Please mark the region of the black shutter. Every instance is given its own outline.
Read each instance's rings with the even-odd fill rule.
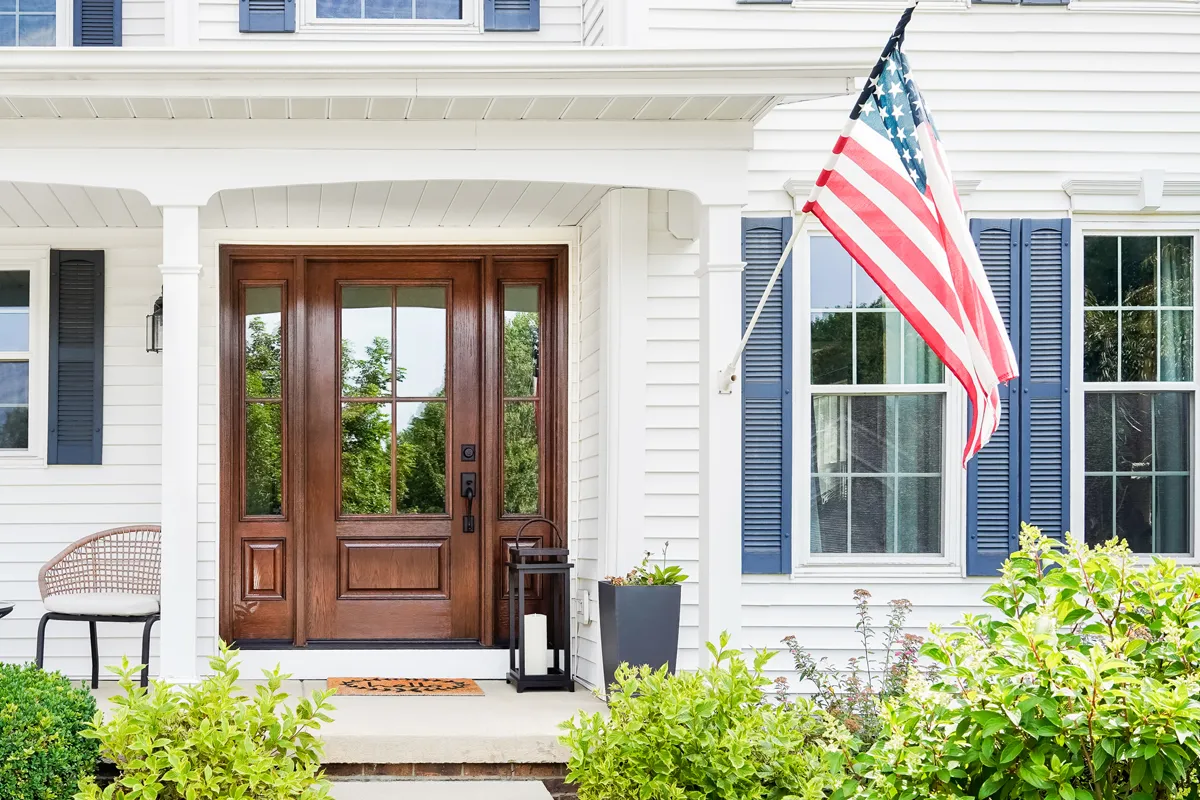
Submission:
[[[74,0],[73,6],[74,20],[74,29],[73,42],[75,47],[114,47],[122,45],[122,0]]]
[[[540,0],[484,0],[484,30],[489,31],[536,31],[540,29]]]
[[[296,0],[239,0],[239,31],[245,33],[293,33],[296,29]]]
[[[743,426],[742,525],[742,573],[782,574],[791,572],[791,421],[792,337],[790,256],[749,339],[742,360]],[[792,218],[743,219],[743,329],[748,324],[792,232]]]
[[[1019,378],[1001,386],[1001,423],[991,440],[968,464],[967,574],[972,575],[994,575],[1017,545],[1019,525],[1019,495],[1017,466],[1019,462],[1019,422],[1016,410],[1020,407]],[[1023,330],[1020,301],[1021,220],[971,220],[971,231],[989,282],[1016,353],[1020,355]]]
[[[104,251],[52,251],[50,286],[49,394],[48,401],[48,464],[100,464],[102,459],[104,291]]]

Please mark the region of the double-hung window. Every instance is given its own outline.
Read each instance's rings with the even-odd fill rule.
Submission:
[[[44,448],[45,360],[45,282],[48,264],[45,251],[0,248],[0,463],[43,457]]]
[[[944,504],[947,442],[947,382],[942,364],[871,279],[832,237],[816,234],[809,239],[808,277],[808,357],[811,449],[809,469],[809,562],[823,557],[871,554],[932,556],[946,553]]]
[[[1114,537],[1125,539],[1136,553],[1191,554],[1193,503],[1192,489],[1195,388],[1194,365],[1194,236],[1187,235],[1088,235],[1084,237],[1083,273],[1084,281],[1083,359],[1084,401],[1084,537],[1092,545]]]
[[[57,0],[0,0],[0,47],[25,46],[54,46],[56,42],[56,24]]]

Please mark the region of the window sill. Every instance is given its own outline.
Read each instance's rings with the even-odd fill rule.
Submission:
[[[43,468],[47,466],[45,457],[37,455],[21,453],[15,453],[9,454],[0,454],[0,469],[18,469]]]
[[[962,567],[943,558],[933,559],[885,559],[857,560],[841,559],[836,561],[808,562],[795,568],[790,576],[792,580],[808,580],[814,578],[830,578],[860,580],[876,578],[897,579],[958,578],[964,577]]]
[[[307,20],[301,23],[298,33],[366,33],[389,37],[400,34],[407,35],[441,35],[452,34],[473,35],[481,32],[479,26],[474,21],[456,20],[394,20],[332,19],[323,18]]]

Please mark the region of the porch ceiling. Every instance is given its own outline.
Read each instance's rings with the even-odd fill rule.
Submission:
[[[201,212],[201,227],[238,229],[448,227],[543,228],[576,225],[610,187],[542,182],[490,181],[431,181],[427,182],[369,182],[227,190],[216,194]],[[161,228],[161,213],[140,193],[132,190],[43,184],[0,182],[0,227],[113,228]]]

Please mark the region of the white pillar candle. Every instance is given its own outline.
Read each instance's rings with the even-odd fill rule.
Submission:
[[[548,675],[547,642],[547,617],[543,614],[525,614],[524,619],[524,637],[523,646],[524,654],[525,674],[529,676]]]

